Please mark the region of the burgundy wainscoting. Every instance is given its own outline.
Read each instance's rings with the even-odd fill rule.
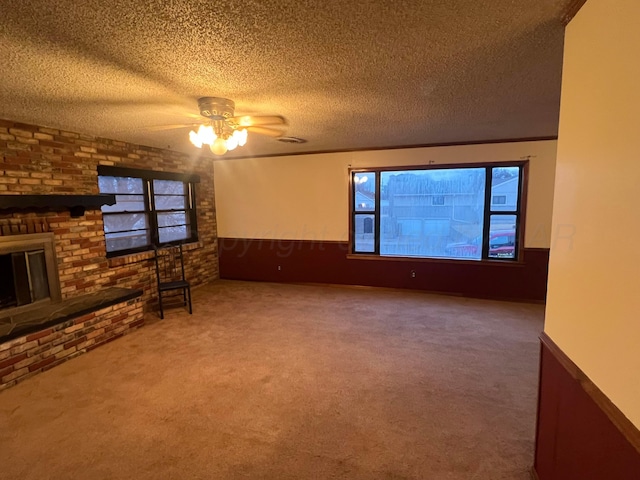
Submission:
[[[517,263],[493,261],[419,260],[365,257],[357,258],[349,253],[347,242],[225,238],[219,238],[220,278],[227,279],[280,282],[325,283],[412,289],[474,297],[535,302],[545,302],[549,254],[548,249],[524,249],[522,262]]]
[[[534,472],[540,480],[636,480],[640,478],[640,432],[559,348],[544,332],[541,339],[539,399]]]

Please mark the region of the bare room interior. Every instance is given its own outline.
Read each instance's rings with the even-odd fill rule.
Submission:
[[[640,478],[639,281],[636,214],[638,126],[640,122],[639,4],[636,0],[412,1],[304,1],[7,0],[0,7],[0,479],[379,479],[630,480]]]

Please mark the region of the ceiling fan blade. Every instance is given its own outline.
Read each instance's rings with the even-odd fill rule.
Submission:
[[[274,137],[281,137],[284,133],[283,131],[271,128],[258,126],[248,126],[244,127],[247,131],[255,133],[269,136]]]
[[[255,126],[272,125],[286,125],[286,119],[283,117],[278,115],[264,116],[257,116],[246,115],[242,116],[238,116],[229,118],[228,122],[235,124],[241,127]]]
[[[191,123],[187,124],[183,124],[165,125],[153,126],[145,127],[146,130],[151,131],[162,131],[175,129],[196,127],[200,125],[200,123]]]

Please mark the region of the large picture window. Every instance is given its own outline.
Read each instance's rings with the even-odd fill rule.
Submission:
[[[513,260],[518,259],[525,162],[510,164],[432,168],[357,170],[351,171],[351,248],[353,254],[429,258],[471,259],[475,260],[490,259]]]
[[[195,176],[113,167],[100,166],[98,181],[100,193],[116,194],[116,204],[102,206],[107,256],[136,252],[150,249],[152,245],[197,241],[197,232],[194,185],[199,179]]]

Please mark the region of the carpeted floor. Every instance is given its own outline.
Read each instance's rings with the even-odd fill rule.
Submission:
[[[355,479],[429,479],[527,480],[533,454],[538,364],[538,335],[543,325],[543,306],[456,298],[422,293],[352,288],[221,281],[194,291],[194,316],[176,309],[138,331],[0,393],[0,479],[56,479]]]

